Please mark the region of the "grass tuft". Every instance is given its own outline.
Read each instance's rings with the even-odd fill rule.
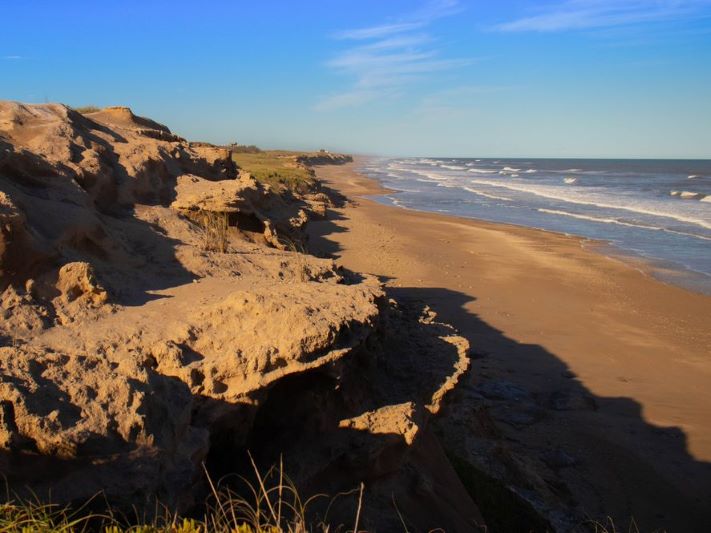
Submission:
[[[270,186],[277,192],[285,190],[303,194],[312,190],[316,185],[316,181],[311,170],[298,162],[297,157],[302,153],[281,151],[262,151],[254,153],[233,151],[232,158],[239,167],[248,172],[258,181]]]
[[[250,455],[255,482],[239,477],[244,489],[238,493],[233,488],[235,484],[214,483],[205,470],[211,493],[205,503],[202,517],[181,517],[158,503],[152,520],[136,519],[129,521],[110,509],[104,515],[87,512],[88,504],[74,512],[68,507],[30,501],[12,500],[0,505],[0,532],[15,533],[78,533],[98,531],[105,533],[326,533],[337,530],[326,523],[329,506],[323,519],[314,524],[308,523],[307,514],[309,506],[319,499],[327,497],[320,494],[304,500],[293,482],[285,475],[282,461],[262,475]],[[359,496],[354,532],[358,530],[364,487],[361,483],[360,489],[340,494],[331,499],[331,505],[336,498],[346,496]]]
[[[91,105],[87,106],[85,106],[74,108],[74,110],[82,114],[86,114],[93,113],[97,112],[101,110],[99,107]]]
[[[229,218],[227,213],[202,210],[194,217],[201,229],[201,236],[202,240],[201,245],[202,249],[206,251],[213,251],[222,253],[226,253],[228,249],[228,242]]]

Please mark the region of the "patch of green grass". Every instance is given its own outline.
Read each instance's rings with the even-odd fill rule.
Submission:
[[[229,146],[230,150],[234,153],[259,153],[263,151],[255,145],[243,145],[236,143]]]
[[[88,105],[90,106],[85,106],[74,108],[74,110],[82,114],[94,113],[99,111],[101,110],[98,106]]]
[[[256,153],[233,152],[232,158],[239,167],[253,175],[256,180],[270,186],[278,192],[284,189],[299,193],[304,193],[312,190],[316,183],[311,170],[297,162],[297,157],[302,154],[298,152],[276,151],[263,151]]]

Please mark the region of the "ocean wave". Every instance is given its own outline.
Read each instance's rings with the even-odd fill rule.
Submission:
[[[565,216],[578,219],[604,223],[609,223],[632,227],[648,229],[661,230],[664,228],[659,227],[632,223],[609,217],[596,217],[596,216],[573,213],[561,210],[542,208],[538,208],[537,211],[543,213]]]
[[[451,165],[440,164],[439,166],[442,168],[448,169],[451,170],[466,170],[466,167],[461,166]]]
[[[548,170],[545,172],[549,172],[559,174],[565,174],[584,173],[592,173],[592,171],[585,171],[581,169],[575,168],[569,168],[571,169],[557,170]]]
[[[507,201],[513,201],[509,198],[495,195],[488,193],[475,189],[468,187],[463,187],[463,189],[474,194],[484,197],[492,199]]]
[[[573,177],[567,177],[562,181],[567,184],[572,184],[576,182],[577,180],[577,178]]]
[[[682,199],[700,200],[703,201],[706,197],[706,195],[702,193],[698,193],[691,191],[683,191],[674,190],[670,191],[670,196],[678,197]]]
[[[689,179],[694,179],[703,178],[703,176],[701,175],[690,175],[686,178]]]
[[[662,227],[650,225],[634,223],[610,217],[598,217],[590,215],[586,215],[559,210],[542,208],[537,208],[538,212],[563,216],[584,220],[603,223],[619,225],[657,231],[662,231],[704,240],[711,241],[711,237],[708,237],[692,233],[680,231]]]
[[[524,172],[527,174],[532,174],[537,172],[537,170],[535,169],[528,169]]]
[[[503,172],[519,172],[522,170],[518,168],[513,168],[507,166],[500,170]]]
[[[679,213],[647,208],[639,205],[632,205],[612,202],[608,200],[602,201],[594,201],[573,196],[568,192],[579,188],[574,187],[562,189],[561,187],[550,186],[545,189],[541,186],[521,184],[515,184],[484,180],[474,180],[474,183],[507,189],[535,195],[541,197],[558,200],[579,205],[588,205],[601,208],[616,209],[659,217],[668,218],[702,227],[706,229],[711,229],[711,220],[706,220],[699,218],[680,215]],[[562,195],[559,191],[565,191]],[[553,192],[549,189],[555,189]]]
[[[451,180],[451,177],[438,174],[434,172],[430,172],[422,170],[414,169],[406,169],[406,171],[410,173],[419,175],[439,183],[444,182]]]
[[[467,170],[469,171],[468,172],[474,173],[485,174],[493,174],[497,172],[494,170],[487,170],[475,168],[471,168]]]
[[[386,196],[387,199],[391,201],[394,206],[401,208],[407,209],[407,206],[406,206],[398,199],[392,196]]]

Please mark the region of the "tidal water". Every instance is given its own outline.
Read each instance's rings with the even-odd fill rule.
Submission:
[[[362,165],[361,172],[397,192],[379,197],[380,201],[402,207],[549,230],[604,241],[621,252],[642,257],[661,267],[659,272],[667,271],[667,280],[707,293],[711,293],[711,160],[633,160],[434,158],[371,158]]]

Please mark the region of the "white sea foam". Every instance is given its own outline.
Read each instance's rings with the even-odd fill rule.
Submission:
[[[679,213],[637,204],[624,203],[613,197],[605,197],[605,199],[595,198],[588,192],[575,187],[563,189],[555,186],[541,186],[519,183],[515,184],[484,180],[474,180],[475,184],[488,185],[531,194],[541,197],[553,199],[580,205],[588,205],[601,208],[618,209],[641,214],[673,219],[678,221],[700,226],[707,229],[711,229],[711,217],[708,219],[686,216]]]
[[[527,174],[532,174],[537,172],[537,170],[535,169],[528,169],[524,172]]]
[[[573,177],[567,177],[563,179],[566,184],[572,184],[576,182],[577,180],[577,178]]]
[[[453,170],[466,170],[466,167],[453,165],[448,165],[440,164],[442,165],[438,165],[442,168]]]
[[[511,199],[506,197],[495,195],[488,193],[482,191],[468,187],[462,187],[467,191],[480,196],[492,199],[507,201],[512,201]]]
[[[578,219],[604,223],[609,223],[639,228],[659,230],[664,229],[659,227],[631,223],[608,217],[598,217],[569,212],[560,210],[543,208],[538,208],[537,211],[543,213],[565,216]]]
[[[474,168],[470,168],[469,170],[468,168],[468,172],[482,174],[493,174],[497,172],[494,170],[489,170]]]
[[[542,208],[536,209],[539,212],[563,216],[569,217],[582,220],[619,225],[657,231],[662,231],[704,240],[711,241],[711,237],[708,237],[692,233],[684,232],[666,228],[650,225],[632,223],[622,220],[610,217],[598,217],[559,210]]]
[[[688,199],[699,200],[703,201],[706,195],[690,191],[682,191],[674,190],[670,191],[670,195],[676,197],[683,199]]]
[[[698,175],[689,175],[687,179],[694,179],[701,178],[704,176]]]
[[[407,209],[407,207],[401,203],[398,199],[392,196],[387,196],[386,198],[391,201],[394,206],[401,208]]]
[[[430,172],[416,169],[398,169],[400,170],[419,175],[429,179],[435,182],[443,182],[448,181],[452,178],[434,172]]]
[[[590,173],[591,174],[600,173],[600,171],[585,171],[581,169],[575,168],[570,168],[572,169],[556,170],[548,170],[545,172],[549,172],[559,174],[571,174],[582,173],[586,174]]]

